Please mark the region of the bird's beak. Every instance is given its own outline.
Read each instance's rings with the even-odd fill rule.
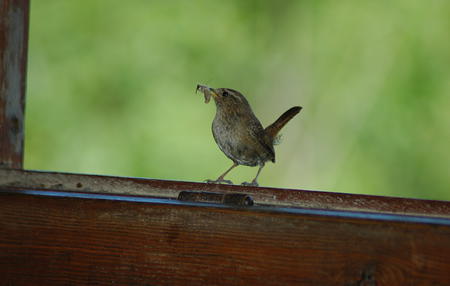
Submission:
[[[214,89],[207,86],[198,84],[196,90],[196,92],[199,91],[203,93],[205,98],[205,103],[208,103],[210,100],[211,96],[215,97],[219,97]]]

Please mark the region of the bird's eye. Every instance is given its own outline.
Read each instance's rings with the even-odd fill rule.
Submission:
[[[230,94],[226,91],[223,91],[222,96],[224,97],[226,97]]]

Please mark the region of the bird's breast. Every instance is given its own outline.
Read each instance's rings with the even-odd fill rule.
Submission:
[[[215,141],[223,153],[232,160],[242,165],[253,166],[260,165],[268,160],[272,160],[273,154],[269,154],[260,141],[263,140],[257,131],[250,129],[254,128],[252,124],[248,124],[248,121],[242,119],[242,118],[230,116],[224,117],[216,115],[212,125],[212,130]],[[261,126],[259,132],[263,132],[264,131]],[[261,125],[258,120],[257,124]]]

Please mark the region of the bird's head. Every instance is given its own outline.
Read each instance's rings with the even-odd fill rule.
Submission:
[[[216,104],[217,108],[222,108],[234,110],[238,110],[242,108],[249,108],[249,104],[245,97],[238,91],[228,88],[212,88],[207,86],[201,85],[197,85],[197,91],[201,91],[204,95],[205,99],[205,103],[208,103],[212,97]]]

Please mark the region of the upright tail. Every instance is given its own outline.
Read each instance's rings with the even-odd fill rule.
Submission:
[[[265,129],[266,134],[267,134],[273,139],[276,137],[279,132],[286,124],[289,121],[297,114],[301,111],[302,107],[298,106],[296,106],[291,108],[285,112],[273,123],[267,127]]]

